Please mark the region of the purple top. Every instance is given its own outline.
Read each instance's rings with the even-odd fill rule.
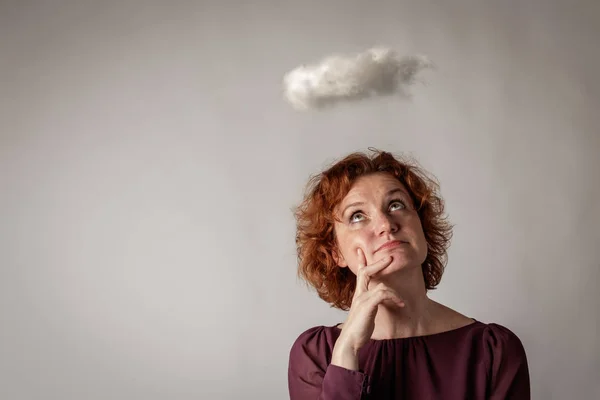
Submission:
[[[420,399],[530,399],[530,386],[528,366],[525,351],[519,338],[507,328],[497,324],[487,324],[477,321],[469,325],[442,333],[416,337],[379,340],[372,339],[359,350],[359,371],[354,371],[330,364],[333,347],[341,331],[337,326],[329,327],[320,326],[309,329],[300,335],[291,348],[288,373],[290,400]]]

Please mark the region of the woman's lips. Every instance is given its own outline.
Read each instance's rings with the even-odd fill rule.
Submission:
[[[407,244],[407,242],[399,240],[393,240],[385,243],[376,250],[375,252],[382,250],[390,249],[398,247],[404,244]]]

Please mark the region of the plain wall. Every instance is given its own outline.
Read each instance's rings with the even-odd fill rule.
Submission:
[[[439,179],[455,231],[446,273],[433,298],[481,321],[502,323],[519,335],[528,353],[534,399],[599,399],[600,175],[600,4],[596,1],[390,1],[149,1],[4,1],[0,7],[0,399],[287,399],[287,364],[290,345],[301,332],[315,325],[332,325],[344,319],[297,280],[292,208],[299,203],[308,177],[348,152],[374,147],[413,156]],[[386,99],[341,106],[325,112],[298,113],[282,100],[282,74],[302,63],[316,61],[333,52],[360,52],[374,45],[388,45],[405,54],[426,53],[438,67],[420,75],[425,83],[412,87],[413,99]]]

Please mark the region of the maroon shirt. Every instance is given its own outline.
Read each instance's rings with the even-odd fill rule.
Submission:
[[[469,325],[449,331],[425,336],[379,340],[372,339],[359,350],[359,371],[354,371],[330,364],[333,347],[341,332],[340,328],[319,326],[309,329],[300,335],[291,348],[288,373],[290,400],[416,399],[420,400],[437,399],[530,399],[530,386],[528,366],[525,351],[519,338],[507,328],[497,324],[486,324],[476,321]]]

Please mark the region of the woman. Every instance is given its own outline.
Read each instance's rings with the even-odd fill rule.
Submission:
[[[299,275],[316,288],[319,297],[334,307],[349,311],[345,322],[334,326],[319,326],[307,330],[297,338],[290,351],[288,378],[290,400],[416,399],[530,399],[530,391],[527,358],[521,342],[515,334],[501,325],[479,322],[430,299],[426,293],[439,284],[444,268],[453,227],[445,220],[443,203],[434,180],[415,164],[397,159],[389,153],[376,151],[370,156],[360,153],[351,154],[311,180],[304,200],[296,212]]]

